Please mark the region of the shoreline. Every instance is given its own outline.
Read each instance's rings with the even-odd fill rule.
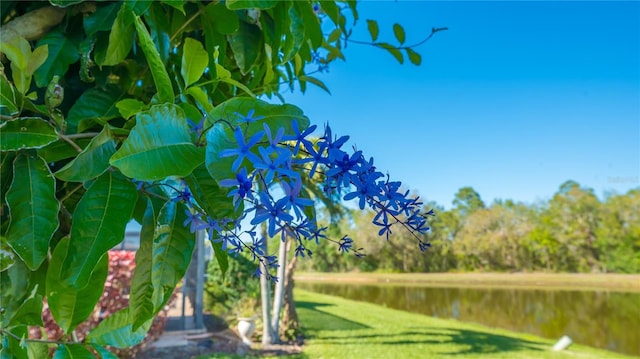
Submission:
[[[430,286],[456,286],[491,287],[515,287],[525,289],[552,289],[609,290],[629,292],[640,292],[640,274],[615,274],[561,273],[479,273],[475,272],[465,273],[337,273],[301,272],[294,275],[295,280],[302,282],[349,283],[374,284]]]

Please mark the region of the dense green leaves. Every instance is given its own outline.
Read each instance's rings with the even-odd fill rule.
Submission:
[[[87,15],[83,17],[83,24],[86,35],[91,36],[100,31],[107,31],[112,28],[121,5],[119,2],[111,2],[97,7],[95,12]]]
[[[98,176],[106,171],[109,166],[109,160],[116,150],[116,145],[115,141],[112,137],[109,126],[105,126],[103,130],[95,137],[91,141],[88,146],[71,161],[58,171],[54,175],[63,181],[82,182],[89,180]]]
[[[13,181],[6,195],[6,199],[12,220],[6,235],[9,244],[31,270],[37,269],[47,256],[49,242],[59,223],[57,215],[59,208],[59,204],[55,196],[55,182],[45,162],[40,158],[31,153],[21,153],[15,159],[13,169]]]
[[[56,321],[65,333],[70,333],[75,327],[86,319],[92,312],[95,306],[102,294],[105,281],[107,277],[109,261],[108,254],[105,253],[98,262],[95,268],[91,273],[87,285],[79,289],[65,284],[62,275],[63,266],[68,254],[70,242],[69,238],[64,238],[59,242],[54,251],[48,268],[46,279],[46,290],[49,307]]]
[[[140,17],[135,17],[134,22],[142,50],[147,60],[156,87],[158,99],[160,102],[173,103],[174,99],[174,94],[173,87],[166,69],[158,51],[152,40],[150,35]]]
[[[206,164],[207,170],[216,181],[235,177],[235,173],[231,170],[232,158],[226,157],[222,159],[219,155],[220,151],[235,144],[231,128],[221,123],[213,123],[214,119],[225,119],[233,123],[240,121],[239,115],[248,115],[250,111],[254,111],[254,117],[264,116],[263,122],[268,124],[273,129],[284,128],[285,133],[292,133],[291,124],[294,119],[300,127],[307,127],[309,123],[308,119],[298,107],[289,104],[281,105],[270,104],[261,100],[245,98],[234,98],[216,107],[207,118],[207,126],[213,126],[207,133]],[[262,126],[250,126],[246,135],[250,136],[259,131],[263,130]]]
[[[0,272],[7,270],[10,267],[15,264],[15,260],[16,256],[8,245],[7,240],[4,236],[0,236]]]
[[[45,62],[35,72],[35,79],[37,86],[42,87],[46,86],[52,79],[54,75],[60,76],[65,74],[69,66],[79,60],[79,53],[77,45],[68,37],[58,30],[50,32],[38,41],[38,46],[48,46],[48,55]]]
[[[58,136],[54,128],[41,118],[33,117],[27,117],[5,122],[0,125],[0,150],[5,151],[14,151],[23,149],[40,148],[57,140]]]
[[[228,8],[232,10],[253,9],[259,9],[264,10],[272,8],[277,5],[278,1],[276,0],[227,0],[225,3]]]
[[[128,180],[116,173],[108,171],[96,180],[82,197],[74,212],[69,247],[61,275],[61,280],[65,285],[79,289],[83,288],[88,284],[93,270],[103,254],[123,240],[125,227],[131,217],[137,198],[137,193],[134,185]]]
[[[126,176],[140,180],[160,180],[172,175],[181,176],[187,176],[193,169],[204,161],[202,150],[198,148],[191,142],[191,138],[184,113],[177,105],[159,105],[153,107],[148,111],[138,114],[136,118],[137,124],[132,130],[129,136],[118,151],[111,158],[110,163],[121,171]],[[154,166],[148,166],[151,162]]]
[[[75,102],[68,113],[67,122],[70,128],[77,128],[81,130],[86,127],[91,127],[96,122],[103,124],[110,120],[120,116],[115,104],[118,99],[118,95],[111,91],[106,91],[96,88],[91,88],[84,92]]]

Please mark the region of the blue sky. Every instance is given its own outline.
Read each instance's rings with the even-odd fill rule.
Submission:
[[[408,44],[420,41],[435,27],[447,26],[450,30],[438,33],[427,43],[416,50],[423,55],[423,66],[400,65],[386,52],[369,46],[352,44],[344,51],[347,61],[333,63],[328,72],[319,76],[331,90],[331,96],[317,88],[310,88],[305,95],[286,94],[287,102],[299,105],[316,125],[329,122],[336,133],[351,135],[351,141],[368,156],[373,156],[379,169],[386,171],[425,198],[450,208],[455,191],[464,186],[472,186],[488,204],[497,198],[512,199],[529,203],[549,199],[564,181],[572,179],[602,195],[607,191],[624,192],[640,185],[640,3],[603,2],[461,2],[372,1],[359,4],[360,19],[351,38],[370,40],[365,19],[378,19],[381,40],[393,42],[392,24],[398,22],[405,27]]]

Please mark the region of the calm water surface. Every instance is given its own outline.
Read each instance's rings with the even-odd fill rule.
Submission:
[[[567,334],[576,343],[632,355],[640,356],[640,293],[579,290],[539,290],[529,289],[430,287],[405,285],[338,284],[316,283],[296,281],[297,288],[359,301],[364,301],[402,310],[444,318],[451,318],[467,322],[473,322],[520,332],[526,332],[555,340]]]

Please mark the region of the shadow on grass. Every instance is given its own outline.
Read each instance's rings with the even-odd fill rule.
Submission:
[[[310,323],[314,323],[313,327],[308,329],[314,331],[324,330],[333,331],[343,331],[364,329],[368,329],[369,327],[363,324],[320,310],[319,308],[333,305],[311,302],[301,301],[296,303],[296,309],[300,317],[305,317],[304,322]]]
[[[356,334],[352,336],[346,336],[338,334],[334,336],[324,336],[315,338],[325,344],[356,345],[361,345],[365,346],[374,345],[405,346],[428,344],[440,356],[456,356],[474,354],[484,354],[511,353],[519,351],[529,351],[540,352],[544,350],[544,344],[539,342],[531,341],[508,336],[465,329],[448,328],[433,330],[427,330],[421,329],[396,333],[390,333]],[[332,330],[327,327],[321,330]]]

